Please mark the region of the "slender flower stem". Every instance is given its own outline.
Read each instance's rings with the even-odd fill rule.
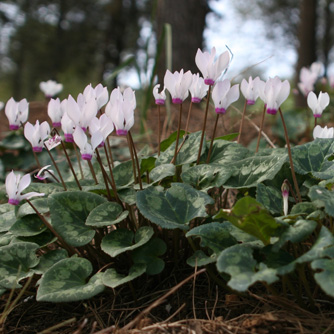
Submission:
[[[97,184],[99,183],[97,179],[96,172],[95,174],[94,168],[92,164],[91,160],[87,160],[90,170],[96,184]]]
[[[102,173],[103,177],[107,192],[107,195],[108,201],[111,201],[111,195],[108,183],[108,179],[100,156],[97,148],[96,147],[95,151],[97,155],[97,160],[100,166]]]
[[[189,125],[191,112],[192,110],[192,106],[193,102],[191,100],[188,112],[187,120],[186,122],[185,133],[187,133]]]
[[[241,136],[243,128],[244,121],[247,105],[247,100],[245,100],[244,108],[243,110],[242,117],[239,130],[239,134],[237,139],[237,143],[241,142],[240,141]]]
[[[177,154],[179,154],[180,150],[181,150],[185,142],[189,137],[189,135],[185,135],[183,138],[183,140],[181,144],[178,148]],[[173,158],[170,162],[170,164],[174,164],[174,156]]]
[[[41,169],[41,166],[39,160],[35,151],[33,149],[32,151],[34,156],[38,169]]]
[[[73,142],[73,146],[75,153],[78,163],[80,171],[81,177],[81,179],[84,179],[84,175],[82,167],[81,161],[77,147],[75,143],[76,142]]]
[[[53,164],[56,169],[59,176],[62,184],[65,191],[67,190],[67,188],[64,181],[60,171],[57,164],[52,155],[50,151],[44,143],[44,147],[48,153]]]
[[[294,168],[291,151],[290,143],[284,118],[282,113],[281,108],[279,108],[279,112],[281,117],[285,135],[289,158],[290,162],[291,172],[295,188],[298,197],[298,201],[301,202],[302,202],[301,196],[295,173]]]
[[[260,141],[262,133],[264,122],[265,115],[266,109],[266,105],[264,105],[264,107],[262,115],[261,123],[258,136],[256,149],[255,152],[256,153],[258,152]]]
[[[314,123],[314,127],[318,126],[317,125],[317,117],[314,117],[315,122]]]
[[[211,141],[209,150],[206,162],[208,164],[210,161],[210,159],[212,151],[213,144],[215,137],[216,130],[218,122],[219,116],[219,115],[217,112],[215,123],[213,132]]]
[[[137,181],[136,168],[136,164],[134,159],[133,148],[132,150],[131,140],[129,134],[129,133],[128,131],[127,138],[129,149],[130,154],[132,162],[133,172],[134,178],[134,182],[136,185]]]
[[[40,213],[37,209],[31,202],[29,199],[26,199],[27,203],[29,204],[39,217],[47,228],[48,228],[59,241],[62,245],[69,253],[71,255],[78,254],[78,253],[72,246],[68,245],[65,241],[52,226]]]
[[[110,156],[106,155],[109,157],[112,168],[114,168],[114,164],[112,155],[111,146],[109,141],[109,137],[107,137],[107,141],[106,139],[109,155]],[[109,159],[108,162],[109,164]]]
[[[113,177],[112,168],[110,158],[109,160],[109,156],[107,150],[106,145],[103,146],[104,150],[107,160],[109,171],[109,172],[113,179]],[[107,140],[108,142],[108,139]]]
[[[78,179],[77,178],[76,174],[73,168],[73,166],[66,150],[65,144],[64,143],[62,139],[60,142],[62,146],[62,148],[65,154],[65,156],[67,160],[69,166],[76,182],[79,189],[82,190],[82,188],[80,184]],[[54,129],[57,134],[59,135],[59,133],[57,129]]]
[[[160,156],[160,150],[161,134],[161,126],[160,121],[161,123],[160,110],[160,105],[158,105],[158,156]]]
[[[106,179],[110,184],[114,193],[116,199],[118,203],[122,204],[118,196],[117,191],[116,185],[112,171],[113,170],[110,170],[111,180],[109,177],[104,168],[101,157],[99,153],[97,148],[96,147],[95,151],[97,155],[97,159],[100,166],[103,174]]]
[[[198,153],[197,163],[195,164],[199,164],[200,158],[201,155],[204,138],[206,125],[207,118],[209,106],[210,95],[211,91],[211,86],[210,84],[207,95],[207,100],[205,113],[203,125],[202,133],[199,150]]]
[[[173,157],[174,164],[175,164],[178,151],[178,143],[180,135],[181,124],[182,114],[182,103],[180,104],[179,115],[178,124],[177,135],[175,145],[174,159]]]
[[[141,173],[140,170],[140,166],[138,158],[135,147],[133,139],[130,131],[128,131],[128,133],[131,143],[134,154],[137,167],[138,175],[138,182],[139,180],[140,190],[144,189],[142,187]]]

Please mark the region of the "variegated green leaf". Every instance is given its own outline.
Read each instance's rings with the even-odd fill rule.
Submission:
[[[46,227],[40,218],[37,214],[33,214],[31,215],[27,215],[20,218],[13,225],[10,229],[10,232],[16,236],[22,236],[24,237],[37,235],[45,231]]]
[[[86,225],[91,226],[98,227],[109,226],[120,222],[125,219],[128,215],[128,211],[123,211],[122,206],[115,202],[107,202],[102,204],[101,204],[91,211],[88,216],[86,221]]]
[[[115,257],[120,254],[130,250],[133,250],[143,245],[148,242],[154,233],[153,228],[148,226],[144,226],[139,228],[135,235],[129,230],[122,228],[112,231],[103,238],[101,245],[101,249],[108,254],[113,257]]]
[[[142,215],[156,224],[164,228],[171,229],[179,228],[184,230],[188,229],[187,223],[197,217],[206,217],[206,204],[213,204],[213,199],[204,193],[193,188],[189,185],[180,183],[172,183],[171,188],[164,191],[156,187],[151,187],[137,193],[137,205]]]
[[[90,212],[99,205],[106,202],[106,199],[95,194],[79,191],[74,191],[72,192],[68,191],[66,192],[54,194],[49,197],[49,201],[52,225],[55,229],[63,238],[67,243],[73,246],[82,246],[88,243],[93,239],[95,232],[91,227],[85,225],[86,220]]]
[[[82,300],[91,298],[104,290],[104,286],[102,282],[102,273],[98,273],[91,277],[87,283],[87,278],[92,274],[92,265],[87,259],[75,257],[61,260],[52,266],[45,272],[40,281],[40,285],[37,292],[37,301],[58,302],[69,302]]]
[[[115,288],[123,284],[131,281],[145,273],[146,269],[146,265],[144,264],[135,264],[130,268],[129,273],[127,276],[117,273],[116,269],[110,268],[112,269],[108,269],[103,273],[102,280],[104,285],[113,288]]]

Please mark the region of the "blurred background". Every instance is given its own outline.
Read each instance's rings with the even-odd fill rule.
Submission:
[[[259,75],[265,80],[270,76],[278,75],[295,81],[301,66],[308,66],[316,60],[323,62],[326,75],[333,59],[333,21],[334,4],[332,0],[181,0],[19,0],[0,1],[0,100],[5,102],[12,96],[17,100],[25,98],[31,101],[44,98],[39,89],[39,82],[51,79],[60,82],[65,86],[60,98],[66,97],[70,93],[75,96],[89,83],[96,84],[101,82],[111,88],[120,85],[128,85],[137,88],[151,87],[154,81],[162,82],[166,68],[173,70],[183,69],[198,72],[194,60],[197,48],[209,49],[215,45],[219,53],[229,48],[233,55],[228,77]]]

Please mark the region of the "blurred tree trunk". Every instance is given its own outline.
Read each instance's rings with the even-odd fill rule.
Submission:
[[[308,67],[317,60],[316,53],[317,48],[316,37],[317,9],[318,0],[302,0],[300,3],[300,19],[298,33],[298,39],[299,43],[298,48],[298,59],[296,69],[296,82],[299,82],[299,77],[300,71],[302,67]],[[306,102],[304,97],[299,94],[296,99],[297,106],[305,106]]]
[[[202,48],[203,40],[203,33],[205,26],[205,20],[206,14],[210,11],[206,0],[157,0],[157,12],[156,16],[157,28],[157,36],[160,37],[164,24],[169,23],[172,28],[172,71],[180,71],[183,67],[184,71],[191,70],[194,74],[199,71],[195,63],[195,56],[198,48]],[[166,68],[165,49],[163,49],[160,58],[157,71],[158,77],[158,81],[162,84]]]
[[[324,36],[322,45],[323,55],[324,70],[325,70],[324,76],[327,76],[328,72],[327,74],[329,63],[329,54],[333,45],[332,25],[332,17],[331,6],[333,2],[332,0],[326,0],[324,11]]]

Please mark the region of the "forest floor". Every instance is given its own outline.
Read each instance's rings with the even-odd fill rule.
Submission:
[[[194,269],[181,262],[176,265],[167,262],[164,272],[156,277],[149,278],[142,276],[133,282],[133,285],[124,285],[115,290],[111,289],[87,301],[68,303],[57,303],[35,302],[35,286],[37,278],[32,281],[2,324],[0,323],[0,334],[18,333],[101,334],[113,333],[118,334],[124,333],[135,334],[178,333],[205,334],[213,333],[230,334],[327,334],[334,333],[334,301],[320,291],[314,291],[315,304],[312,308],[306,299],[301,298],[298,305],[292,295],[283,295],[274,285],[271,291],[260,285],[253,286],[247,293],[237,294],[225,287],[217,286],[209,277],[208,273],[199,269]],[[158,117],[157,110],[152,108],[148,115],[145,135],[138,135],[138,125],[133,132],[137,138],[136,143],[146,143],[155,148]],[[220,117],[216,137],[239,131],[241,115],[235,110],[232,114]],[[247,145],[258,135],[256,127],[260,123],[261,111],[250,116],[251,122],[246,120],[241,143]],[[47,120],[46,103],[30,103],[30,121]],[[190,121],[189,132],[198,131],[202,129],[204,110],[194,108]],[[216,115],[209,111],[207,125],[207,134],[211,136]],[[9,298],[10,291],[0,296],[0,316]],[[8,130],[8,123],[2,112],[0,118],[0,134]],[[269,122],[263,130],[275,144]],[[176,131],[177,112],[171,131]],[[186,116],[183,116],[182,128],[185,127]],[[19,291],[15,291],[12,300],[18,295]],[[172,105],[172,112],[176,111]]]

